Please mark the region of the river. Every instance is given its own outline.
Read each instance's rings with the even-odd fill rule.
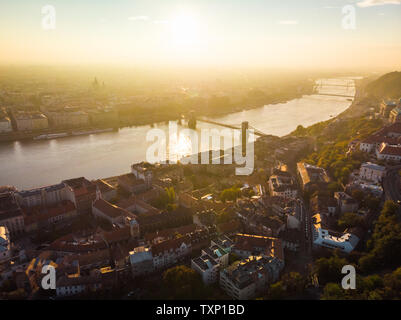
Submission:
[[[21,190],[57,183],[64,179],[84,176],[89,179],[103,178],[118,175],[128,172],[132,163],[146,160],[146,152],[152,143],[146,141],[147,132],[153,127],[149,126],[143,126],[122,128],[115,132],[107,132],[84,136],[69,137],[50,140],[6,142],[0,144],[0,185],[12,185]],[[347,97],[332,96],[328,94],[352,96],[355,94],[354,81],[348,77],[339,79],[320,79],[321,85],[318,89],[319,94],[307,95],[287,102],[234,113],[219,117],[209,118],[214,121],[227,124],[238,125],[243,121],[248,121],[251,126],[264,133],[281,136],[288,134],[299,125],[308,126],[321,121],[327,120],[337,115],[349,107],[351,103]],[[179,147],[177,152],[180,156],[188,154],[190,148],[187,141],[180,139]],[[199,122],[198,129],[215,128],[213,125]],[[154,127],[168,132],[168,124],[158,124]]]

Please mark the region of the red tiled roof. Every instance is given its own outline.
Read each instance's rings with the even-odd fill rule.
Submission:
[[[126,210],[110,203],[106,201],[103,199],[98,199],[94,202],[93,207],[97,209],[106,215],[112,218],[116,218],[123,215],[129,215],[130,213]]]
[[[270,253],[271,255],[276,257],[282,260],[284,259],[283,252],[282,244],[280,239],[276,238],[263,236],[243,234],[237,234],[235,243],[234,248],[245,251],[255,251],[255,248],[264,248],[266,253]]]
[[[120,183],[133,186],[134,185],[140,185],[145,184],[144,180],[142,179],[137,179],[134,174],[130,173],[128,174],[122,175],[117,178],[119,183],[120,185]]]
[[[103,236],[106,241],[110,243],[111,242],[117,242],[126,240],[130,238],[131,237],[130,228],[131,227],[126,227],[118,229],[108,232],[104,232]]]
[[[74,204],[70,201],[65,200],[54,206],[46,208],[42,208],[38,207],[34,208],[23,208],[24,216],[24,220],[25,224],[30,224],[36,222],[47,220],[53,217],[68,213],[76,209]]]
[[[385,144],[381,146],[379,152],[381,154],[399,156],[401,156],[401,145],[393,145]]]
[[[194,224],[189,224],[191,225],[188,225],[176,228],[172,228],[159,231],[160,232],[146,233],[144,237],[146,241],[151,241],[158,237],[163,237],[165,238],[172,237],[177,233],[183,235],[185,235],[195,231],[198,227]]]
[[[179,248],[182,244],[183,243],[190,244],[190,239],[188,236],[184,236],[176,239],[168,240],[162,242],[157,244],[153,245],[151,250],[153,255],[158,255],[166,251],[175,250]]]
[[[102,250],[101,250],[85,254],[75,255],[77,254],[67,256],[64,258],[64,262],[68,264],[72,264],[71,263],[76,260],[79,261],[79,264],[81,267],[84,266],[107,260],[110,258],[109,250],[108,249],[104,249]]]
[[[126,209],[133,206],[137,206],[142,208],[147,211],[143,214],[150,215],[156,215],[161,213],[162,211],[139,199],[135,197],[130,197],[119,202],[118,205],[120,207]]]
[[[401,136],[401,123],[397,122],[385,127],[374,133],[361,142],[364,143],[370,143],[372,144],[385,142],[391,144],[396,144],[401,141],[400,140],[400,139],[386,136],[391,132],[392,133],[400,134]]]
[[[105,181],[101,179],[97,180],[94,181],[94,182],[97,186],[101,192],[107,192],[115,189],[115,188]]]
[[[217,226],[218,230],[222,233],[227,233],[238,232],[241,226],[241,225],[238,220],[234,220],[229,222],[218,224]]]

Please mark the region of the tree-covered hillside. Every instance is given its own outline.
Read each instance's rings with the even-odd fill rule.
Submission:
[[[383,98],[395,99],[401,97],[401,72],[394,71],[396,72],[387,73],[376,80],[367,85],[366,89],[369,95],[376,97]]]

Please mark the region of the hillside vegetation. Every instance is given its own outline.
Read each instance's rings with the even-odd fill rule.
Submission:
[[[396,72],[387,73],[376,80],[367,85],[366,91],[367,91],[369,95],[376,97],[383,98],[395,99],[401,97],[401,72],[394,71]]]

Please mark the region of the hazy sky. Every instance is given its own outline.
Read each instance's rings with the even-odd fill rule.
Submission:
[[[0,64],[93,64],[168,65],[257,66],[299,68],[322,67],[326,68],[373,67],[396,69],[401,67],[401,0],[275,0],[95,0],[1,0],[0,5]],[[42,26],[42,7],[46,5],[53,5],[56,11],[56,25],[54,30],[44,30]],[[355,29],[342,28],[343,8],[346,4],[355,7]]]

